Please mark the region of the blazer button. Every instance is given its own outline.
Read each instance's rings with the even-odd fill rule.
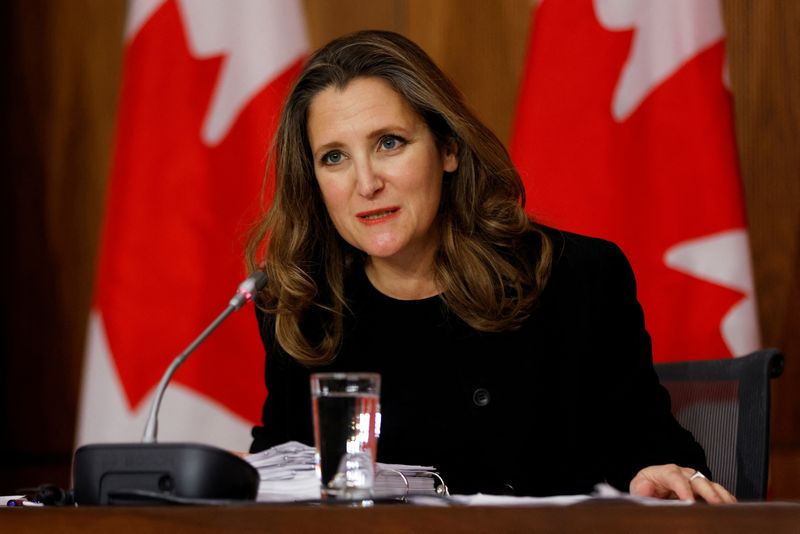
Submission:
[[[473,401],[475,405],[482,407],[488,405],[490,401],[490,394],[488,390],[484,388],[479,388],[474,391],[473,396]]]

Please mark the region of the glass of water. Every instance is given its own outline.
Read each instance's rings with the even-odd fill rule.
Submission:
[[[321,494],[324,499],[338,499],[355,500],[371,498],[375,475],[375,467],[380,421],[379,399],[380,395],[380,376],[375,373],[316,373],[311,375],[311,386],[315,447],[316,470],[321,484]]]

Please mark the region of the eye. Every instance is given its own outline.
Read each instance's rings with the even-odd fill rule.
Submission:
[[[380,139],[379,148],[383,150],[392,150],[396,149],[405,144],[405,140],[399,136],[393,135],[386,135]]]
[[[342,162],[343,156],[342,152],[337,150],[333,150],[324,154],[321,159],[323,165],[336,165]]]

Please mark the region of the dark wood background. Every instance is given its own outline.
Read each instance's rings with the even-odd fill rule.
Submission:
[[[96,254],[118,90],[125,5],[124,0],[8,0],[0,3],[0,51],[6,62],[2,94],[2,175],[1,184],[3,315],[0,343],[0,494],[48,481],[68,486],[85,330],[93,283]],[[723,0],[742,175],[745,189],[764,346],[779,346],[786,355],[786,372],[774,385],[771,485],[773,498],[800,498],[800,221],[800,2]],[[523,60],[531,0],[484,1],[480,0],[304,0],[314,47],[337,35],[368,27],[400,31],[420,43],[460,86],[481,117],[502,137],[508,139]]]

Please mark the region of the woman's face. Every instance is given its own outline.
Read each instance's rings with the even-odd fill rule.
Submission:
[[[395,261],[410,268],[422,262],[432,261],[438,244],[438,233],[433,229],[441,197],[443,173],[455,171],[458,165],[455,153],[448,149],[440,150],[430,130],[420,115],[386,82],[378,78],[355,78],[343,88],[328,87],[312,99],[308,114],[307,132],[314,160],[315,172],[327,210],[338,232],[349,243],[372,257]]]

